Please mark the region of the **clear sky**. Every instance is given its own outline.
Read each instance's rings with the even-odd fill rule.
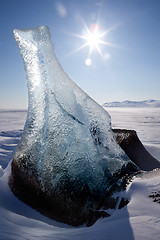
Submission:
[[[160,0],[55,0],[0,0],[0,109],[5,108],[27,108],[27,88],[23,63],[21,58],[13,36],[13,29],[18,28],[22,29],[45,25],[49,26],[56,54],[62,66],[69,76],[73,80],[87,93],[94,99],[101,104],[108,101],[138,100],[153,99],[160,99]],[[97,30],[99,43],[95,43],[89,56],[90,49],[92,45],[87,37],[87,29],[92,32],[93,28]]]

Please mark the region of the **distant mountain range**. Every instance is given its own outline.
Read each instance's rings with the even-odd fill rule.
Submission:
[[[160,107],[160,100],[156,100],[150,99],[151,100],[137,101],[131,101],[127,100],[122,102],[107,102],[102,105],[104,107],[130,107],[141,108],[145,107],[158,108]]]

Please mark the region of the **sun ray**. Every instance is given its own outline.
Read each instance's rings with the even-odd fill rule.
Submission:
[[[99,46],[96,47],[96,48],[100,56],[103,58],[103,55]]]
[[[90,58],[93,50],[93,46],[90,46],[89,51],[88,57],[89,56]]]
[[[73,54],[79,51],[84,48],[89,44],[87,43],[85,43],[82,45],[78,48],[77,48],[70,53],[71,54]]]
[[[116,44],[111,43],[106,41],[100,40],[99,43],[105,45],[117,48],[118,48],[120,47]]]
[[[85,22],[81,17],[80,19],[84,27],[88,34],[89,32],[90,34],[90,31]]]

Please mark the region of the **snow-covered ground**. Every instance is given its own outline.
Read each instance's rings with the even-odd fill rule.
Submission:
[[[8,177],[10,173],[11,165],[11,161],[13,157],[16,146],[17,145],[22,132],[26,116],[26,112],[20,111],[0,111],[0,240],[21,240],[25,239],[29,240],[36,239],[69,240],[73,239],[78,240],[134,240],[160,240],[160,204],[154,202],[147,196],[156,191],[160,191],[160,171],[154,171],[146,176],[140,177],[136,177],[128,187],[126,191],[121,194],[131,200],[129,204],[122,209],[118,209],[113,212],[111,217],[98,220],[93,226],[88,228],[84,226],[78,228],[55,222],[43,216],[19,200],[13,195],[8,186]],[[142,109],[132,108],[133,109],[125,108],[106,108],[112,118],[112,126],[115,128],[120,128],[133,129],[137,131],[139,137],[149,152],[155,157],[160,160],[160,108],[153,109],[149,108]]]

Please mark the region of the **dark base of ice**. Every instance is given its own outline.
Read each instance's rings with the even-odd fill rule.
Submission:
[[[38,211],[50,218],[73,226],[79,226],[85,224],[89,226],[93,225],[99,218],[108,217],[110,216],[102,209],[107,209],[109,208],[114,209],[118,200],[112,197],[114,192],[118,192],[125,189],[128,182],[137,171],[137,167],[133,163],[128,163],[127,166],[123,166],[119,171],[114,174],[114,181],[110,190],[104,193],[91,193],[87,185],[84,184],[82,188],[77,189],[77,183],[73,182],[66,178],[62,185],[61,182],[56,190],[56,191],[51,194],[47,189],[43,190],[35,175],[28,175],[28,170],[21,169],[16,163],[17,161],[13,159],[12,166],[12,175],[10,176],[9,183],[11,189],[17,197]],[[129,130],[113,129],[114,133],[119,144],[132,161],[142,170],[152,170],[156,168],[160,168],[160,163],[148,153],[139,139],[135,131]],[[122,198],[119,208],[121,208],[127,204],[128,200]],[[121,180],[121,186],[118,185],[119,180]]]
[[[121,147],[131,160],[142,170],[146,171],[150,171],[157,168],[160,168],[160,162],[152,156],[151,155],[145,148],[142,143],[139,139],[137,135],[136,131],[132,130],[120,129],[113,129],[113,131],[118,142]]]
[[[107,209],[109,208],[114,209],[117,203],[117,199],[112,197],[113,193],[120,191],[125,189],[127,184],[132,177],[137,171],[136,166],[129,162],[127,166],[123,166],[119,171],[114,174],[114,178],[115,182],[112,182],[112,186],[110,190],[104,194],[96,193],[91,193],[88,187],[84,185],[82,191],[78,191],[76,187],[75,187],[77,183],[71,182],[67,177],[63,185],[60,184],[56,192],[52,193],[52,194],[47,191],[47,189],[43,190],[40,183],[34,175],[28,176],[28,170],[22,172],[22,170],[16,163],[17,161],[13,159],[12,166],[12,174],[9,179],[9,184],[11,189],[16,196],[23,201],[35,209],[48,217],[57,221],[65,223],[74,226],[79,226],[85,224],[89,226],[93,225],[99,218],[107,217],[111,216],[101,209]],[[128,130],[114,129],[114,133],[118,142],[122,148],[129,157],[140,169],[145,170],[151,170],[155,168],[160,167],[160,163],[147,152],[143,145],[138,138],[136,132],[132,130]],[[127,204],[129,200],[122,199],[119,208],[121,208]],[[116,183],[121,179],[121,187]]]
[[[16,196],[23,201],[41,213],[50,218],[54,220],[68,224],[74,226],[79,226],[85,224],[89,227],[95,223],[99,218],[109,217],[110,215],[101,209],[115,208],[117,202],[117,198],[113,198],[112,196],[114,192],[118,192],[125,188],[129,180],[137,170],[137,169],[134,165],[129,162],[127,166],[123,166],[121,170],[114,174],[115,184],[113,184],[110,190],[104,194],[94,193],[90,193],[87,187],[83,187],[83,191],[76,191],[74,184],[66,180],[65,187],[59,187],[57,193],[50,194],[47,190],[42,190],[39,183],[37,179],[28,177],[28,174],[23,171],[16,165],[16,161],[13,160],[12,165],[12,174],[9,179],[9,184],[11,189]],[[120,178],[121,180],[121,187],[117,183]],[[124,205],[126,203],[121,203]]]

